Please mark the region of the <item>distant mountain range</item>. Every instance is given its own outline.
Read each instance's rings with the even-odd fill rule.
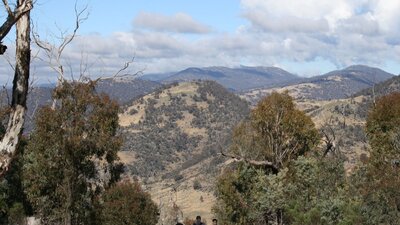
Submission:
[[[317,84],[321,87],[320,92],[315,94],[320,95],[320,99],[329,99],[349,97],[355,93],[361,90],[372,86],[376,84],[386,80],[394,76],[394,74],[389,73],[377,68],[360,65],[354,65],[341,70],[332,71],[323,75],[311,78],[305,81],[304,83],[312,83]]]
[[[373,85],[393,77],[394,75],[386,72],[378,68],[371,67],[360,65],[356,65],[345,68],[345,69],[333,71],[319,76],[294,80],[281,85],[270,87],[258,88],[244,91],[239,94],[249,101],[255,103],[259,101],[259,99],[273,91],[289,91],[293,97],[300,99],[305,99],[326,100],[347,98],[362,90],[373,86]]]
[[[156,81],[165,83],[186,81],[203,80],[212,80],[219,83],[229,90],[240,91],[258,87],[269,87],[286,82],[300,79],[299,77],[284,70],[277,67],[250,67],[242,66],[238,68],[216,67],[211,67],[197,68],[193,67],[174,73],[143,76],[143,80],[147,78],[152,79],[157,78]]]
[[[157,74],[150,74],[142,76],[141,78],[162,83],[166,83],[186,81],[203,80],[212,80],[219,83],[229,90],[237,92],[243,92],[254,89],[261,89],[308,83],[317,84],[321,87],[319,92],[316,92],[315,95],[322,96],[323,99],[336,98],[339,92],[347,95],[355,90],[356,92],[368,87],[375,83],[378,83],[391,77],[394,75],[377,68],[361,65],[354,65],[341,70],[337,70],[321,75],[308,78],[300,77],[277,67],[252,67],[242,66],[238,68],[218,67],[205,67],[201,68],[193,67],[185,69],[181,71]],[[339,84],[336,89],[331,91],[324,88],[333,84],[335,85]],[[343,82],[337,83],[340,78]]]
[[[156,89],[163,85],[159,84],[161,83],[145,80],[138,78],[140,79],[109,79],[101,80],[97,85],[97,92],[103,92],[109,95],[113,99],[117,100],[121,105],[139,96],[141,96],[151,92]]]

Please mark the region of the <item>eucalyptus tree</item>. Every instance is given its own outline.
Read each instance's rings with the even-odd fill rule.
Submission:
[[[0,40],[1,54],[7,49],[1,42],[6,36],[14,25],[16,25],[16,41],[15,70],[13,82],[11,103],[9,106],[9,112],[6,118],[2,118],[5,124],[5,131],[0,142],[0,175],[3,175],[7,171],[20,143],[27,106],[26,105],[28,92],[31,54],[30,45],[30,31],[31,33],[30,24],[30,12],[33,7],[33,0],[17,0],[14,9],[11,9],[10,5],[7,0],[3,0],[4,6],[8,15],[4,23],[0,28]]]

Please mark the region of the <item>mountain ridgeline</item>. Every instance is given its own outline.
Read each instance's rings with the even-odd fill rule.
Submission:
[[[386,72],[378,68],[370,67],[359,65],[354,65],[341,70],[332,71],[323,75],[311,78],[303,83],[311,83],[319,85],[320,89],[315,89],[315,94],[311,94],[316,98],[319,99],[328,99],[347,98],[359,91],[366,88],[371,87],[375,84],[386,80],[394,76],[394,75]]]
[[[238,68],[216,67],[195,68],[195,67],[190,68],[174,73],[166,74],[166,77],[158,76],[158,81],[166,83],[198,80],[198,79],[205,80],[212,80],[218,82],[226,88],[235,91],[240,91],[258,87],[270,87],[279,84],[299,79],[299,77],[280,68],[276,67],[250,67],[242,66]],[[156,77],[153,75],[149,75],[149,77]]]
[[[120,104],[124,104],[130,100],[143,95],[151,92],[157,88],[158,88],[162,85],[156,82],[140,79],[106,79],[99,82],[96,87],[98,92],[103,92],[109,95],[113,99],[117,100]]]
[[[180,172],[201,162],[204,169],[212,170],[213,166],[223,161],[217,155],[219,149],[224,148],[229,144],[228,139],[234,126],[249,114],[248,103],[226,90],[223,86],[212,81],[196,81],[170,84],[123,106],[123,111],[120,115],[120,123],[125,140],[123,150],[133,155],[133,162],[130,169],[133,174],[145,177],[162,175],[169,178],[180,179]]]
[[[349,98],[362,90],[371,87],[380,82],[384,81],[393,77],[394,75],[377,68],[359,65],[354,65],[341,70],[336,70],[322,75],[309,78],[305,78],[288,82],[282,85],[276,85],[272,87],[266,87],[253,89],[240,92],[240,95],[247,100],[254,104],[260,100],[264,96],[273,91],[277,91],[280,92],[285,90],[289,91],[294,98],[299,99],[327,100]]]

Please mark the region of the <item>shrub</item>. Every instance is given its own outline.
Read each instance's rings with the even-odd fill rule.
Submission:
[[[101,199],[99,221],[100,224],[109,225],[122,225],[126,224],[149,225],[153,225],[157,223],[158,219],[158,208],[155,203],[151,200],[150,195],[142,190],[138,182],[131,183],[129,182],[121,182],[106,190]]]
[[[194,190],[198,190],[202,188],[202,186],[199,180],[194,180],[193,185]]]

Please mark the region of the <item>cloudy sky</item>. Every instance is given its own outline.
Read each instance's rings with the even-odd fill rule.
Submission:
[[[237,67],[241,65],[252,66],[277,66],[302,76],[310,76],[323,73],[355,64],[364,64],[378,67],[395,74],[400,74],[400,1],[366,0],[197,0],[125,0],[111,1],[78,0],[78,10],[87,5],[89,16],[81,25],[77,37],[66,49],[63,56],[64,68],[71,68],[75,77],[81,70],[94,76],[111,74],[135,56],[135,62],[129,73],[142,69],[146,73],[155,73],[182,70],[188,67],[219,66]],[[74,0],[38,0],[33,13],[33,24],[41,39],[57,45],[60,31],[72,32],[75,20]],[[34,75],[40,82],[52,80],[55,76],[46,64],[46,58],[40,51],[33,64]],[[0,72],[5,73],[10,67],[5,58],[13,59],[11,49],[0,61]],[[11,46],[14,38],[11,34],[4,42]],[[0,19],[5,19],[4,10]],[[6,81],[2,74],[1,82]],[[37,49],[32,50],[36,55]]]

